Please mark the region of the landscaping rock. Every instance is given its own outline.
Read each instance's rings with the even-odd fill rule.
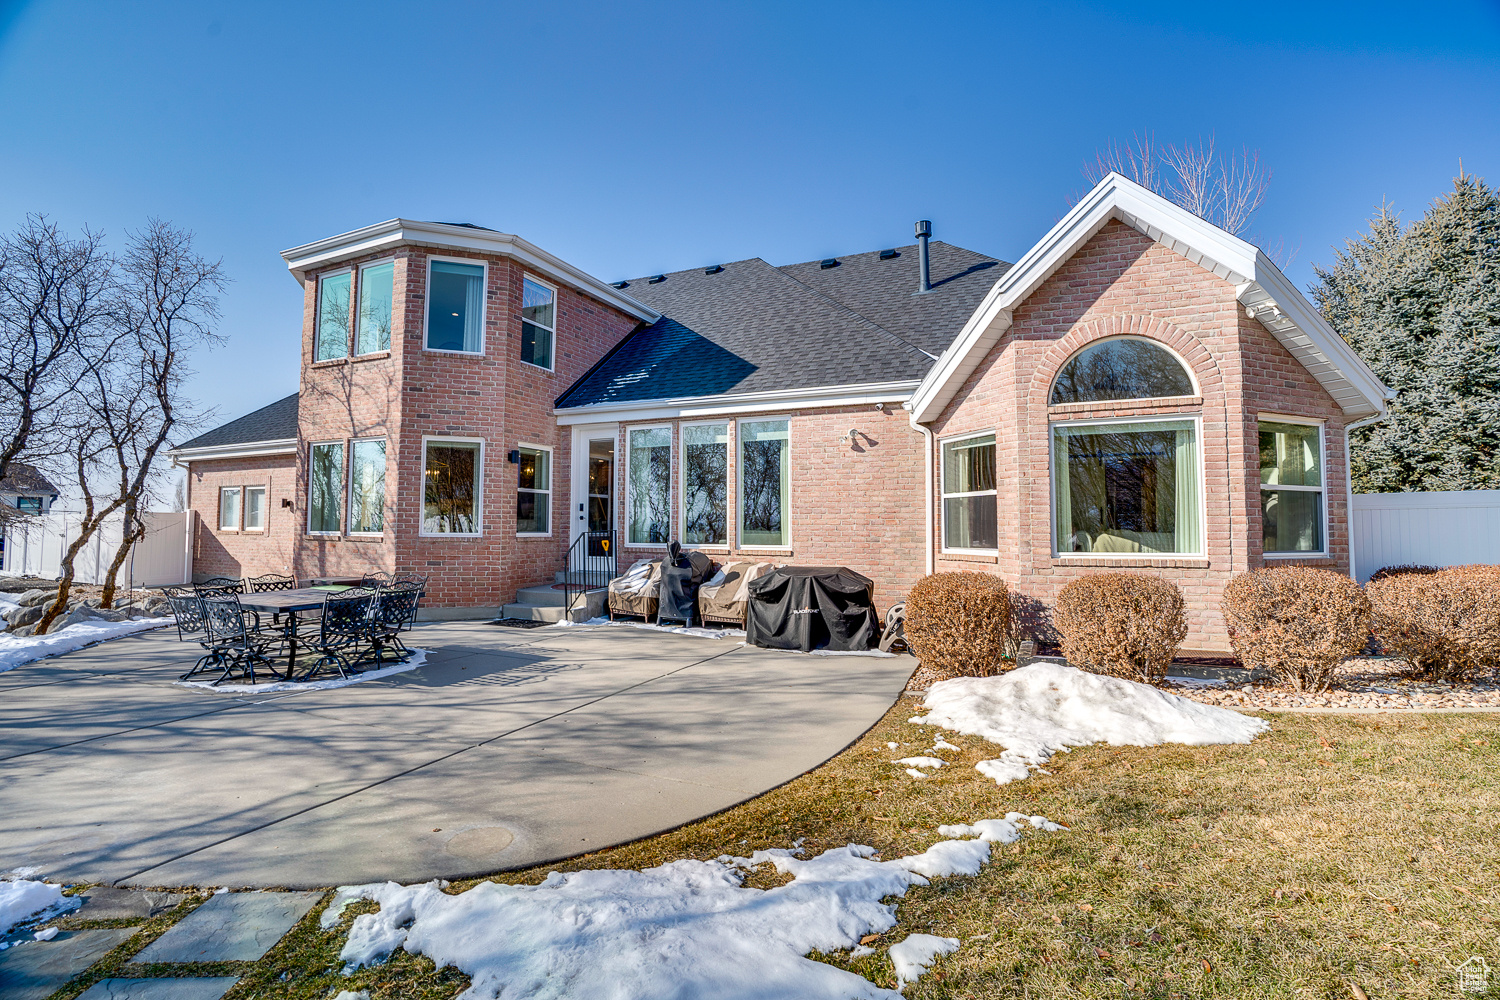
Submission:
[[[57,592],[55,588],[50,590],[44,589],[34,589],[24,592],[18,600],[19,604],[24,607],[28,607],[41,604],[55,596]]]
[[[22,637],[29,637],[34,633],[35,625],[26,625],[18,627],[12,629],[10,634]]]
[[[89,609],[91,616],[95,619],[110,622],[119,622],[127,620],[130,616],[128,613],[119,610],[98,608],[97,607]]]
[[[45,606],[41,605],[23,606],[10,610],[6,615],[6,621],[13,626],[24,626],[33,624],[41,619],[45,612]]]

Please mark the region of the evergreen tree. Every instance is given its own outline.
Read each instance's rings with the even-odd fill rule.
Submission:
[[[1351,444],[1351,471],[1355,492],[1500,489],[1500,193],[1476,177],[1459,174],[1452,192],[1434,202],[1422,219],[1407,227],[1385,206],[1371,221],[1369,234],[1349,242],[1330,269],[1315,268],[1319,279],[1312,291],[1327,321],[1399,396],[1391,404],[1389,418],[1353,433]]]

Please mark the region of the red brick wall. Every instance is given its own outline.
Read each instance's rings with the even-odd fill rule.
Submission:
[[[215,576],[239,577],[292,572],[299,533],[298,511],[283,508],[282,499],[296,499],[295,457],[289,455],[193,462],[187,477],[189,508],[198,514],[193,550],[193,572],[195,580]],[[221,487],[267,486],[266,526],[264,531],[222,531],[218,526],[220,491]]]
[[[1188,602],[1189,648],[1227,649],[1227,637],[1218,607],[1221,589],[1232,575],[1261,564],[1257,413],[1267,412],[1327,419],[1325,458],[1333,560],[1299,560],[1348,570],[1341,417],[1331,398],[1258,322],[1245,318],[1232,285],[1120,222],[1111,222],[1017,309],[1010,329],[933,425],[939,438],[992,429],[996,432],[1000,531],[999,558],[938,554],[938,570],[992,568],[1027,595],[1049,605],[1064,584],[1083,575],[1122,569],[1158,575],[1180,585]],[[1059,420],[1168,413],[1201,415],[1207,531],[1205,557],[1060,558],[1052,556],[1049,422]],[[1170,404],[1156,402],[1048,405],[1049,388],[1060,367],[1088,342],[1125,334],[1157,340],[1185,359],[1199,385],[1200,397]],[[935,513],[935,544],[941,540],[940,515]]]

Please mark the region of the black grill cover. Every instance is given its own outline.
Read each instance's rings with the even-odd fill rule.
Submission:
[[[775,569],[748,584],[750,598],[747,619],[747,642],[767,648],[809,651],[818,648],[840,651],[862,651],[870,649],[879,637],[878,621],[872,601],[872,580],[847,568],[786,566]]]
[[[702,552],[681,550],[680,543],[674,541],[669,548],[669,554],[662,567],[657,620],[681,620],[693,625],[697,614],[697,597],[699,589],[712,570],[714,563]]]

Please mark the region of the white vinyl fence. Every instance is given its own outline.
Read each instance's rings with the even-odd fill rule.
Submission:
[[[1352,495],[1354,566],[1356,577],[1362,583],[1382,567],[1405,564],[1435,565],[1500,564],[1500,490],[1467,491]]]
[[[134,585],[147,587],[188,583],[191,579],[193,512],[145,514],[146,536],[131,549],[117,581],[124,586],[128,577]],[[18,521],[7,528],[0,574],[52,578],[59,576],[61,557],[76,536],[81,515],[75,512],[55,511]],[[123,519],[105,522],[74,559],[76,578],[81,583],[101,584],[122,538]]]

